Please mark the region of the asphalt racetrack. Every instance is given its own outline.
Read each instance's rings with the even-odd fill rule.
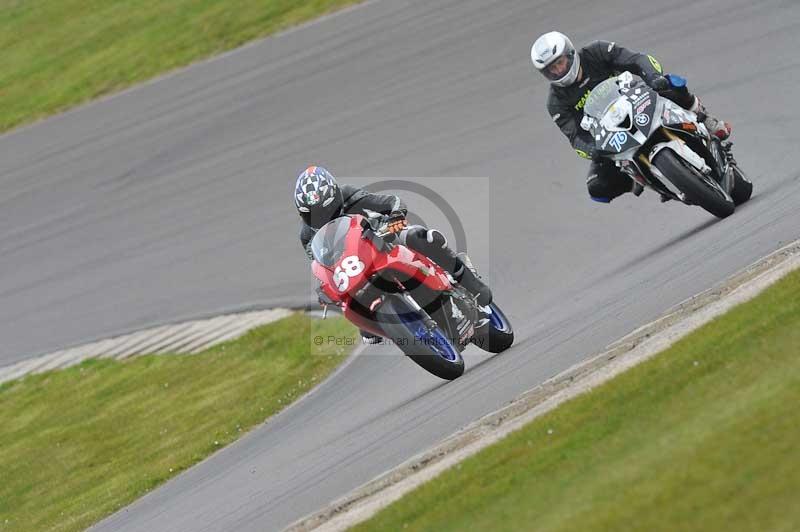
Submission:
[[[370,348],[306,400],[97,526],[98,530],[268,530],[280,528],[400,462],[659,315],[664,310],[800,236],[800,173],[797,163],[800,5],[793,1],[705,0],[648,4],[639,2],[421,1],[377,0],[0,138],[0,365],[98,338],[155,324],[256,306],[298,304],[312,299],[309,268],[297,240],[298,220],[290,197],[295,175],[310,163],[325,164],[339,176],[362,176],[361,182],[420,175],[453,206],[476,204],[458,213],[468,227],[469,250],[518,330],[516,346],[502,355],[487,358],[470,348],[465,376],[449,384],[438,380],[386,348]],[[736,157],[755,183],[754,199],[721,222],[699,209],[659,201],[655,194],[622,197],[609,206],[590,202],[585,189],[586,162],[576,157],[545,112],[546,82],[531,71],[528,49],[536,35],[558,27],[579,44],[600,37],[655,54],[668,71],[682,74],[713,112],[733,123]],[[424,212],[425,198],[409,192],[408,203]]]

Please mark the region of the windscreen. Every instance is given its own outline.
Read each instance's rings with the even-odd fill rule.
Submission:
[[[608,106],[619,98],[620,94],[619,88],[617,84],[616,78],[610,78],[596,86],[592,91],[585,104],[584,111],[587,115],[591,116],[597,119],[601,119]]]
[[[319,230],[311,241],[311,248],[314,259],[323,266],[330,268],[334,266],[341,257],[345,249],[345,243],[346,237],[351,225],[351,217],[343,216],[330,221]]]

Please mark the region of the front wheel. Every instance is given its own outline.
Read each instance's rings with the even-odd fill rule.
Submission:
[[[448,380],[453,380],[462,375],[464,371],[464,361],[459,351],[447,336],[424,311],[418,311],[400,297],[394,297],[387,301],[381,312],[380,325],[388,337],[410,358],[420,366],[437,377]]]
[[[495,303],[491,303],[483,313],[488,321],[477,330],[471,341],[476,346],[488,352],[495,353],[499,353],[506,350],[513,344],[514,338],[514,332],[509,320],[502,311]]]
[[[732,167],[734,179],[731,196],[734,202],[737,206],[744,203],[749,200],[752,194],[753,187],[752,183],[739,168],[735,163]]]
[[[732,214],[735,209],[734,201],[722,188],[717,182],[704,176],[692,166],[685,162],[670,149],[663,149],[652,158],[652,164],[682,192],[686,195],[689,201],[700,206],[710,213],[720,218],[724,218]]]

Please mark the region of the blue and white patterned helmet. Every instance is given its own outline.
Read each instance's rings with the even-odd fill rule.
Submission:
[[[297,177],[295,192],[295,205],[303,221],[312,228],[318,229],[326,223],[342,214],[343,199],[341,190],[332,174],[322,166],[310,166]]]

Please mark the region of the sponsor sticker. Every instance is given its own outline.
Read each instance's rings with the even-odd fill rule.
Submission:
[[[639,126],[644,126],[648,125],[650,120],[648,115],[646,114],[637,114],[634,119],[635,123]]]
[[[578,111],[582,110],[588,98],[592,91],[591,90],[587,90],[574,107],[577,111]]]

